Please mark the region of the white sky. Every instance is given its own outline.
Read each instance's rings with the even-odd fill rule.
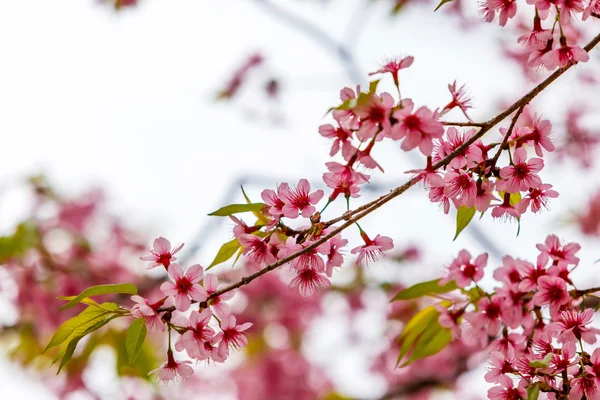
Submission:
[[[26,208],[14,182],[42,170],[55,184],[73,194],[94,184],[107,188],[111,207],[131,225],[147,231],[149,237],[163,235],[175,241],[191,241],[229,187],[228,183],[241,174],[266,177],[272,186],[284,179],[294,183],[302,176],[319,185],[330,145],[316,133],[326,110],[336,103],[339,89],[350,83],[338,61],[310,39],[265,15],[251,0],[211,1],[145,1],[136,9],[118,14],[89,0],[0,1],[0,133],[4,150],[0,159],[0,187],[5,186],[0,201],[0,229],[6,229]],[[472,114],[475,119],[487,119],[497,111],[495,100],[505,95],[518,95],[526,89],[514,65],[503,62],[494,44],[498,30],[487,24],[468,32],[460,31],[444,14],[425,9],[411,9],[398,19],[389,18],[385,1],[378,1],[361,24],[366,24],[353,52],[366,77],[386,57],[412,54],[416,59],[414,66],[400,74],[404,95],[433,108],[448,102],[447,84],[455,80],[468,85],[478,107]],[[399,245],[424,242],[427,277],[432,276],[463,247],[475,254],[482,251],[466,233],[453,243],[454,221],[427,202],[424,191],[417,188],[386,206],[378,218],[370,216],[361,225],[369,232],[391,235]],[[500,247],[517,256],[535,258],[535,246],[554,230],[569,240],[581,239],[573,232],[561,228],[556,219],[583,202],[582,192],[589,193],[598,186],[598,175],[574,177],[574,167],[554,164],[542,172],[543,180],[556,185],[562,197],[553,202],[554,213],[523,218],[520,238],[515,238],[516,226],[484,219],[480,224]],[[266,56],[270,71],[283,79],[283,102],[279,108],[259,96],[247,98],[243,104],[213,104],[211,97],[242,59],[257,50]],[[325,7],[318,2],[298,1],[293,9],[339,39],[360,0],[344,0]],[[387,174],[372,173],[373,181],[393,187],[405,178],[402,172],[415,166],[391,144],[376,154]],[[4,393],[19,394],[22,399],[45,398],[6,362],[0,362],[0,378]],[[561,81],[537,102],[547,117],[564,109],[556,99],[572,94],[571,86]],[[229,237],[221,228],[207,250],[196,257],[200,263],[208,264],[216,245]],[[596,243],[586,240],[581,264],[586,265],[599,258]],[[353,390],[352,375],[361,371],[348,369],[344,385]],[[268,121],[272,112],[281,114],[284,121],[275,126]],[[260,186],[248,187],[256,199]],[[422,276],[409,276],[406,281],[418,281]]]

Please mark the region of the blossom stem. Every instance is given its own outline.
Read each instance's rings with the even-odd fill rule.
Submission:
[[[513,118],[510,126],[501,144],[493,158],[491,164],[492,169],[494,168],[499,157],[503,150],[508,149],[508,140],[513,131],[517,121],[524,110],[524,109],[527,104],[528,103],[524,103],[518,110]],[[510,151],[509,154],[510,156]]]
[[[446,126],[470,127],[481,127],[485,126],[485,122],[460,122],[442,121],[441,123]]]

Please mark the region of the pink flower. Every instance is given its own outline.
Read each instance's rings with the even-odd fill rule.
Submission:
[[[403,150],[408,151],[418,147],[421,152],[427,156],[431,155],[433,148],[433,139],[442,137],[444,130],[443,125],[438,121],[433,113],[428,108],[424,107],[420,108],[413,114],[414,105],[411,99],[406,99],[402,101],[402,108],[393,113],[393,117],[397,122],[388,133],[388,137],[394,140],[398,140],[404,138],[402,145]]]
[[[506,219],[510,219],[510,217],[517,219],[521,216],[523,212],[522,205],[522,200],[515,204],[511,204],[511,197],[509,193],[505,193],[503,203],[493,207],[492,214],[492,218],[497,218],[506,217]]]
[[[356,262],[360,263],[365,259],[365,263],[374,262],[381,256],[382,256],[384,251],[389,251],[394,247],[393,240],[386,236],[377,235],[372,241],[366,233],[361,231],[361,236],[365,244],[357,247],[351,250],[351,254],[358,254]]]
[[[210,299],[210,305],[214,312],[217,317],[222,318],[230,314],[230,310],[229,305],[225,302],[235,296],[235,290],[232,290]],[[217,291],[218,291],[219,287],[218,277],[214,274],[210,273],[207,273],[203,281],[203,285],[208,295],[211,295]]]
[[[580,376],[572,380],[571,385],[571,389],[569,393],[569,399],[576,400],[581,400],[585,394],[586,400],[600,400],[600,388],[598,385],[598,378],[592,374],[589,373],[583,376]],[[589,370],[588,366],[585,370]]]
[[[550,305],[550,312],[552,317],[555,317],[558,313],[561,307],[570,303],[570,298],[565,281],[558,277],[543,276],[538,279],[538,290],[532,300],[534,305],[542,306],[545,305]]]
[[[448,214],[450,210],[450,198],[444,194],[445,191],[443,186],[439,187],[431,187],[429,193],[429,197],[430,201],[435,203],[438,202],[440,203],[440,207],[443,208],[444,214]]]
[[[313,206],[321,200],[324,195],[323,190],[317,190],[312,193],[309,193],[311,188],[309,182],[305,179],[300,179],[296,188],[289,188],[286,190],[282,191],[282,199],[285,204],[282,209],[284,217],[291,218],[297,218],[300,212],[303,217],[307,218],[314,214],[317,209]]]
[[[319,133],[323,136],[330,139],[334,139],[330,152],[330,156],[334,156],[342,147],[342,154],[345,155],[349,154],[349,151],[353,148],[351,144],[352,138],[352,131],[351,131],[340,126],[336,128],[330,124],[326,124],[319,127]]]
[[[464,319],[477,329],[485,329],[489,336],[496,336],[500,330],[501,324],[502,299],[498,296],[492,296],[491,299],[486,297],[481,299],[478,304],[478,311],[465,313]]]
[[[522,276],[522,280],[519,284],[519,290],[526,292],[534,290],[537,288],[539,278],[547,275],[546,265],[548,261],[548,256],[542,253],[537,260],[537,265],[534,267],[531,263],[523,261],[518,266]]]
[[[560,11],[560,23],[564,26],[568,25],[571,21],[572,17],[572,14],[584,12],[584,6],[582,0],[557,0],[556,3]]]
[[[304,268],[296,271],[297,275],[290,283],[290,288],[298,287],[299,292],[302,296],[307,297],[311,296],[316,290],[320,287],[324,288],[329,286],[330,284],[329,280],[324,276],[314,269],[309,267]]]
[[[204,360],[211,357],[212,353],[207,353],[205,347],[205,343],[211,341],[215,334],[214,330],[208,326],[212,315],[210,309],[205,309],[200,313],[194,309],[190,315],[189,319],[181,316],[174,320],[175,325],[186,327],[186,331],[180,335],[175,343],[175,349],[178,351],[186,351],[189,357],[199,360]]]
[[[509,354],[505,355],[498,351],[493,351],[490,355],[490,361],[492,365],[489,371],[485,374],[484,378],[486,382],[493,383],[498,383],[508,380],[512,380],[505,374],[510,374],[516,371],[513,365],[514,361],[514,354]]]
[[[320,245],[316,250],[327,257],[326,264],[326,273],[328,277],[331,277],[333,272],[333,268],[342,266],[343,262],[343,256],[340,250],[342,248],[348,244],[348,240],[342,238],[340,234],[338,234],[326,242]]]
[[[246,346],[248,342],[245,331],[250,328],[253,324],[248,322],[240,325],[236,325],[236,319],[233,315],[223,316],[221,323],[221,330],[212,340],[213,344],[219,342],[217,353],[223,360],[228,358],[229,352],[229,348],[239,350]]]
[[[147,328],[151,331],[156,330],[164,332],[166,328],[162,320],[156,310],[164,304],[165,298],[156,303],[152,304],[146,299],[137,295],[131,296],[131,300],[138,304],[132,306],[131,313],[135,318],[141,318],[145,319]]]
[[[500,176],[504,179],[497,182],[497,186],[498,190],[505,190],[509,193],[516,193],[520,191],[524,191],[530,188],[538,188],[542,185],[542,181],[536,173],[542,169],[544,165],[543,159],[537,158],[532,158],[527,163],[527,151],[523,148],[519,148],[514,151],[513,164],[501,169]]]
[[[389,61],[385,64],[378,70],[374,72],[369,73],[369,77],[373,75],[378,74],[390,73],[392,75],[394,82],[397,87],[399,86],[398,74],[399,70],[410,67],[414,61],[414,57],[408,56],[397,60],[399,59],[394,59]]]
[[[391,129],[390,117],[390,113],[394,105],[394,99],[390,94],[385,92],[378,96],[375,94],[368,94],[366,100],[357,105],[353,110],[356,115],[360,117],[360,127],[356,133],[356,137],[361,141],[366,141],[375,137],[381,129],[382,133],[376,137],[378,141],[382,140]]]
[[[520,380],[518,387],[515,388],[512,379],[500,381],[501,386],[496,386],[488,390],[488,399],[493,400],[514,400],[525,399],[527,398],[527,394],[526,390],[527,382],[526,380]]]
[[[507,23],[508,19],[512,18],[516,15],[517,7],[515,0],[488,0],[483,2],[481,6],[481,12],[485,15],[484,19],[488,22],[493,21],[496,11],[500,10],[499,22],[500,26],[504,26]]]
[[[302,270],[306,268],[314,269],[317,271],[321,272],[325,270],[325,265],[323,260],[317,249],[315,248],[290,261],[291,266],[297,270]],[[296,243],[296,238],[288,237],[285,244],[279,249],[278,258],[283,259],[302,250],[306,247],[310,246],[313,242],[307,241],[301,244]]]
[[[187,311],[191,304],[190,298],[199,302],[205,301],[208,297],[208,293],[199,283],[203,276],[203,269],[199,264],[193,265],[184,272],[179,265],[174,263],[170,267],[168,272],[169,276],[174,282],[164,282],[160,288],[167,296],[174,296],[177,310],[182,311]]]
[[[593,13],[598,14],[596,15],[600,14],[600,0],[591,0],[589,4],[585,9],[582,16],[582,20],[584,21],[588,19],[592,14]]]
[[[464,133],[459,132],[455,127],[449,127],[447,130],[447,142],[440,138],[440,145],[438,155],[441,159],[445,157],[462,145],[475,134],[475,130],[472,129]],[[460,169],[466,167],[474,167],[483,161],[481,148],[473,144],[458,155],[450,162],[450,166],[456,169]]]
[[[345,197],[358,197],[360,189],[359,185],[360,185],[369,181],[369,175],[368,175],[354,171],[351,166],[345,166],[335,162],[329,162],[325,164],[330,172],[323,174],[323,179],[327,186],[333,189],[335,189],[328,199],[331,201],[335,200],[339,194],[344,194]]]
[[[495,279],[499,281],[504,283],[509,286],[518,285],[522,279],[520,271],[520,264],[524,262],[515,259],[509,256],[506,256],[502,258],[503,266],[495,270],[493,275]]]
[[[561,245],[560,241],[556,235],[549,235],[546,239],[545,244],[536,244],[537,249],[555,261],[563,261],[569,264],[575,265],[579,263],[579,258],[574,256],[581,248],[580,244],[573,243],[569,243],[563,246]]]
[[[184,361],[178,362],[174,360],[173,354],[170,349],[167,353],[168,357],[168,361],[164,363],[158,368],[154,370],[150,371],[148,375],[152,375],[158,372],[158,379],[166,383],[170,382],[172,380],[176,381],[178,377],[185,379],[194,374],[193,368],[189,365],[192,361]]]
[[[550,138],[552,127],[551,123],[548,119],[542,120],[540,117],[534,124],[531,133],[527,135],[528,139],[528,144],[532,142],[536,153],[539,157],[543,156],[542,148],[549,152],[553,152],[555,150],[555,146]]]
[[[153,245],[153,249],[148,249],[147,251],[148,255],[140,257],[141,260],[146,261],[151,261],[145,269],[151,269],[157,266],[162,265],[168,270],[171,263],[177,259],[174,255],[183,247],[183,243],[177,246],[172,250],[170,242],[164,237],[159,237],[154,240]]]
[[[452,335],[453,339],[460,338],[461,334],[460,324],[459,320],[465,312],[464,308],[459,308],[461,309],[451,311],[451,310],[439,304],[435,304],[435,308],[439,311],[440,315],[438,319],[439,324],[443,327],[452,330]]]
[[[276,261],[277,259],[275,255],[276,248],[269,243],[267,243],[267,239],[255,235],[243,234],[238,237],[238,239],[243,248],[243,254],[251,262],[261,265],[267,265]]]
[[[541,58],[542,62],[548,70],[552,70],[558,67],[562,68],[578,62],[587,62],[589,59],[589,55],[585,50],[578,46],[570,46],[566,44],[545,53]]]
[[[460,204],[471,207],[477,194],[477,185],[470,174],[462,170],[455,170],[447,173],[444,179],[445,186],[444,190],[444,194],[451,199],[457,200]]]
[[[468,251],[463,249],[459,253],[457,258],[453,260],[448,269],[448,275],[441,280],[440,284],[444,284],[453,280],[455,280],[458,287],[463,288],[469,286],[473,282],[477,282],[481,280],[484,274],[483,269],[487,265],[488,254],[484,253],[478,256],[472,264],[471,259],[471,255]]]
[[[545,48],[548,42],[548,41],[552,39],[552,35],[551,31],[546,29],[536,30],[535,29],[518,37],[518,43],[524,46],[530,50],[541,50]]]
[[[458,107],[469,121],[472,119],[467,115],[467,109],[472,108],[471,101],[471,97],[467,94],[466,89],[464,85],[457,89],[457,84],[455,80],[452,84],[448,84],[448,88],[451,94],[452,99],[443,109],[440,114],[441,116],[447,113],[454,108]]]
[[[587,327],[587,325],[591,323],[594,313],[593,309],[588,308],[581,312],[574,310],[570,310],[559,312],[558,320],[547,325],[546,330],[555,337],[558,337],[558,341],[562,343],[575,342],[582,340],[590,344],[594,344],[596,341],[596,336],[600,331],[594,328]]]
[[[283,193],[289,192],[289,185],[286,183],[281,183],[277,188],[277,193],[270,189],[266,189],[261,192],[261,197],[267,206],[270,206],[268,211],[271,216],[278,218],[283,215],[283,208],[285,205],[283,199]]]
[[[531,212],[537,213],[541,211],[542,207],[549,209],[548,202],[550,198],[556,198],[560,195],[556,191],[551,189],[553,185],[547,184],[542,184],[539,188],[535,189],[530,189],[530,192],[524,200],[523,211],[525,211],[531,204]]]

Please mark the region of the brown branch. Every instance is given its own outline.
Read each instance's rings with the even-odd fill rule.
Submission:
[[[470,127],[481,127],[485,126],[485,122],[457,122],[445,121],[441,121],[442,124],[446,126]]]
[[[402,185],[392,190],[379,198],[329,221],[324,223],[327,227],[342,220],[346,221],[332,231],[296,253],[275,262],[255,273],[242,278],[239,282],[232,284],[212,293],[205,302],[200,303],[200,307],[206,307],[209,300],[247,284],[259,277],[313,250],[353,224],[391,200],[399,196],[420,181],[419,177],[415,176]],[[434,170],[446,166],[472,144],[499,123],[516,111],[523,107],[574,65],[571,64],[556,71],[504,111],[485,123],[478,132],[433,166]],[[600,42],[600,33],[583,48],[588,52]]]
[[[513,131],[517,121],[524,110],[524,109],[527,104],[523,104],[519,109],[513,118],[511,124],[504,137],[502,142],[499,147],[491,162],[492,169],[494,168],[500,155],[501,155],[502,151],[508,147],[508,142],[509,138]]]

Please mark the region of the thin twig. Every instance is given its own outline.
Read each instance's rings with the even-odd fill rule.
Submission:
[[[441,121],[442,124],[446,126],[470,127],[483,127],[485,124],[485,122],[457,122],[445,121]]]
[[[491,162],[492,169],[494,168],[501,154],[508,146],[508,141],[516,125],[517,121],[524,110],[524,109],[527,104],[523,104],[519,109],[513,118],[511,124],[509,128],[504,136],[503,140],[498,149]]]
[[[208,297],[207,301],[249,283],[255,279],[313,250],[367,215],[403,193],[420,181],[419,177],[415,176],[402,185],[392,190],[387,194],[352,211],[330,221],[327,226],[345,219],[347,221],[334,229],[326,235],[320,238],[301,250],[293,254],[267,266],[261,270],[243,278],[239,281],[213,293]],[[570,65],[559,69],[504,111],[485,123],[477,133],[433,166],[434,170],[446,166],[456,157],[468,148],[473,143],[514,112],[528,103],[574,65]],[[583,48],[588,52],[600,42],[600,33]],[[206,307],[206,302],[202,302],[200,307]]]

